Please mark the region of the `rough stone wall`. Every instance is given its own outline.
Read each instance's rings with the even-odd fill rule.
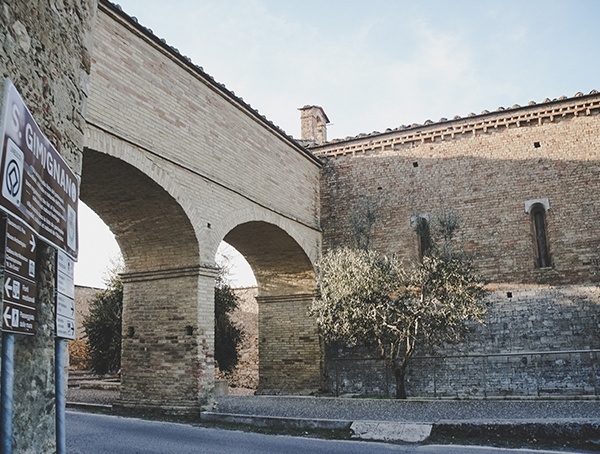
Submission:
[[[449,122],[416,126],[329,144],[313,149],[327,161],[322,182],[322,220],[325,248],[353,244],[351,215],[364,209],[365,203],[378,208],[371,241],[374,248],[399,255],[407,262],[418,260],[419,244],[410,218],[423,213],[433,218],[446,209],[454,210],[462,221],[455,240],[473,258],[474,264],[493,288],[507,288],[493,294],[487,328],[462,345],[451,347],[441,354],[454,356],[457,352],[512,353],[525,351],[586,350],[600,348],[597,334],[600,297],[595,283],[599,282],[600,241],[597,226],[600,221],[600,202],[594,195],[600,191],[600,96],[593,94]],[[541,386],[540,368],[525,368],[507,378],[506,373],[513,358],[488,359],[488,393],[535,394],[537,387],[557,390],[575,388],[589,392],[590,369],[584,367]],[[438,377],[446,378],[436,383],[438,395],[482,394],[481,370],[473,365],[473,359],[454,359],[436,366]],[[546,214],[547,234],[552,267],[540,268],[536,265],[534,235],[531,217],[525,211],[526,200],[548,198],[550,208]],[[433,395],[432,364],[423,360],[412,368],[409,387],[418,395]],[[368,390],[372,383],[379,381],[378,388],[367,392],[383,393],[381,370],[369,378],[369,367],[352,376],[357,367],[351,368],[342,382],[347,389],[357,386]],[[331,379],[334,364],[327,364],[329,387],[336,385]],[[530,366],[543,358],[527,358]],[[335,351],[327,357],[332,359],[341,354]]]
[[[506,285],[496,287],[489,299],[491,305],[483,326],[476,326],[464,341],[436,350],[434,357],[421,351],[411,360],[407,376],[407,393],[415,397],[468,397],[499,396],[600,395],[600,289],[595,285],[550,286]],[[395,385],[393,375],[373,352],[363,349],[347,349],[339,346],[328,351],[328,357],[334,360],[327,363],[326,378],[330,391],[340,394],[394,395]]]
[[[11,78],[40,127],[75,172],[80,174],[83,143],[84,116],[88,75],[90,71],[90,48],[92,37],[92,26],[97,4],[94,0],[75,1],[67,0],[59,2],[50,0],[35,2],[7,1],[0,3],[0,66],[3,78]],[[54,406],[54,352],[53,253],[40,245],[37,282],[38,288],[37,308],[39,319],[36,336],[32,337],[17,335],[15,345],[15,356],[14,451],[21,453],[51,453],[55,451]]]

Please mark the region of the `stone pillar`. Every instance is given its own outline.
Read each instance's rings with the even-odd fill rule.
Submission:
[[[257,298],[259,309],[259,394],[311,394],[322,388],[322,374],[323,356],[317,329],[316,320],[309,315],[310,306],[315,295],[311,293],[276,296],[263,296]]]
[[[121,394],[117,406],[124,409],[145,410],[155,410],[162,413],[179,414],[194,414],[211,397],[214,386],[214,288],[217,272],[216,268],[199,266],[164,270],[128,273],[122,275],[124,286],[123,316],[122,371]]]

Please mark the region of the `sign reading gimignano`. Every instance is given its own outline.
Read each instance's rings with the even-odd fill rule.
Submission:
[[[0,131],[0,209],[8,214],[2,223],[5,235],[0,237],[4,259],[4,274],[2,284],[2,331],[30,335],[35,334],[36,311],[36,288],[35,273],[36,251],[36,235],[59,250],[57,259],[56,330],[57,337],[74,339],[74,292],[73,267],[78,251],[77,224],[78,192],[79,184],[76,176],[39,128],[18,92],[10,80],[5,78],[5,84]]]
[[[77,177],[39,128],[18,92],[10,80],[6,78],[2,111],[0,176],[2,185],[0,193],[0,209],[11,214],[28,225],[45,241],[63,251],[76,260],[77,256],[77,233],[78,183]]]

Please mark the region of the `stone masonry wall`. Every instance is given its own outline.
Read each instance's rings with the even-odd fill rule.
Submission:
[[[367,203],[378,210],[372,234],[372,244],[375,249],[397,254],[407,262],[418,261],[419,248],[417,235],[410,221],[413,216],[426,215],[433,219],[448,208],[458,214],[461,222],[455,240],[470,256],[492,289],[507,289],[492,294],[487,328],[479,330],[464,344],[447,348],[442,355],[487,354],[512,354],[523,352],[587,350],[600,348],[598,337],[600,238],[597,226],[600,222],[600,200],[594,195],[600,193],[600,96],[595,92],[588,94],[484,114],[470,118],[415,125],[331,143],[312,149],[326,161],[322,182],[322,220],[325,248],[353,244],[352,214],[361,212]],[[428,360],[413,361],[408,388],[411,395],[535,394],[540,390],[561,393],[589,392],[594,379],[589,359],[576,359],[574,354],[565,358],[507,356],[486,358],[487,390],[480,378],[485,374],[473,358],[442,361],[435,364],[437,380],[434,387],[434,365]],[[374,361],[360,368],[334,359],[347,355],[342,351],[330,350],[327,358],[328,384],[341,392],[350,392],[353,387],[364,388],[365,392],[384,393],[385,371],[378,371]],[[547,199],[546,227],[551,267],[539,268],[536,263],[536,249],[532,219],[525,211],[525,202],[533,199]],[[578,364],[558,378],[553,378],[546,361],[559,368],[567,364]],[[335,366],[345,374],[332,381]],[[522,364],[519,370],[510,364],[515,361]]]
[[[96,10],[96,2],[92,0],[65,0],[60,2],[50,0],[31,2],[8,1],[0,3],[0,67],[3,78],[11,78],[39,126],[76,173],[80,174],[83,143],[84,117],[87,93],[87,82],[91,63],[89,50],[92,38],[92,24]],[[15,368],[13,450],[20,453],[51,453],[55,451],[54,372],[54,264],[54,253],[41,244],[38,249],[37,276],[38,295],[37,300],[38,323],[36,335],[32,337],[17,335],[15,345]]]
[[[476,326],[471,334],[462,342],[438,349],[434,355],[418,352],[411,361],[407,376],[407,393],[414,397],[546,396],[600,395],[600,290],[596,285],[549,286],[502,285],[489,296],[490,308],[483,326]],[[338,346],[337,350],[329,348],[326,378],[330,391],[339,394],[394,395],[395,385],[393,375],[372,351],[347,349]]]

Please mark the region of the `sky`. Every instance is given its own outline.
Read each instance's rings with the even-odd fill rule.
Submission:
[[[308,104],[321,106],[330,120],[328,139],[340,138],[418,123],[519,105],[599,90],[600,58],[600,1],[594,0],[493,0],[179,0],[118,0],[123,10],[194,62],[290,135],[300,138],[300,115],[298,108]],[[100,287],[109,254],[119,254],[115,243],[110,247],[111,233],[81,209],[80,220],[80,259],[75,271],[76,284]],[[240,279],[239,285],[252,283],[245,277]]]

